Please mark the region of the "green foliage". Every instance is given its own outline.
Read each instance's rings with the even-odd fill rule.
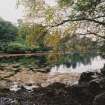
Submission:
[[[7,49],[4,49],[5,52],[10,53],[25,53],[26,51],[30,51],[31,49],[27,44],[25,40],[22,38],[18,36],[15,41],[10,42],[6,48]]]
[[[26,13],[30,15],[26,15],[26,19],[28,19],[28,23],[30,19],[32,19],[30,28],[29,26],[28,28],[29,28],[28,30],[26,26],[24,29],[29,31],[28,32],[27,35],[25,36],[27,41],[28,44],[29,42],[29,46],[38,48],[38,47],[42,48],[46,45],[51,48],[53,49],[53,51],[61,50],[62,49],[67,51],[71,50],[72,51],[76,50],[83,51],[88,49],[89,50],[92,48],[96,47],[94,42],[91,40],[84,39],[80,39],[80,37],[77,38],[81,41],[79,41],[76,38],[73,39],[73,35],[75,37],[75,34],[78,34],[78,29],[83,30],[86,32],[86,36],[93,35],[98,38],[102,36],[104,36],[105,30],[105,1],[101,0],[57,0],[59,5],[53,6],[51,6],[46,3],[45,4],[45,0],[26,0],[19,0],[21,5],[22,4],[25,7]],[[46,37],[45,33],[43,34],[42,35],[43,32],[40,28],[44,25],[48,26],[47,30],[48,28],[50,32],[50,34],[49,32]],[[42,25],[33,25],[35,20],[35,23],[37,19],[42,20]],[[74,22],[76,22],[76,25],[72,28],[72,24],[75,24]],[[78,36],[82,34],[83,36],[82,30],[81,32]],[[90,31],[93,34],[89,34]],[[45,30],[47,29],[44,26]],[[60,31],[57,33],[55,32]],[[78,41],[78,43],[76,43],[77,41]],[[66,23],[68,24],[63,24]],[[26,32],[27,32],[27,31],[23,31]]]
[[[18,29],[18,33],[19,37],[23,38],[25,41],[28,33],[29,35],[28,29],[29,31],[29,25],[25,23],[21,22],[17,23],[19,24]]]
[[[75,5],[75,9],[78,11],[86,11],[84,12],[89,11],[91,11],[89,10],[95,9],[96,4],[97,3],[93,1],[95,0],[78,0],[78,1]]]
[[[17,33],[18,30],[16,26],[15,26],[11,23],[7,21],[5,21],[2,19],[0,19],[0,50],[2,50],[6,48],[8,46],[9,42],[14,41],[16,39]]]
[[[2,20],[4,21],[0,20],[0,41],[10,42],[11,41],[15,40],[17,33],[17,27],[12,24],[9,22]]]
[[[67,6],[71,6],[74,2],[73,0],[59,0],[58,3],[61,7]]]
[[[105,40],[101,45],[100,47],[99,45],[99,51],[104,53],[105,55]]]
[[[50,48],[46,47],[38,47],[36,48],[37,47],[33,48],[32,47],[31,52],[38,52],[43,51],[47,51],[52,50]]]
[[[71,0],[58,0],[59,5],[63,4],[64,1],[65,5],[64,6],[69,8],[65,9],[68,11],[70,8],[71,10],[71,12],[67,15],[69,16],[68,19],[67,23],[68,22],[70,21],[71,23],[75,21],[76,21],[80,22],[80,26],[79,28],[83,30],[85,29],[87,34],[84,35],[90,36],[89,35],[93,35],[98,38],[102,38],[98,40],[103,40],[101,41],[105,40],[105,37],[102,36],[105,36],[105,1],[103,0],[72,0],[75,2],[72,5],[68,6],[68,5]],[[87,46],[89,49],[90,45],[93,50],[95,46],[97,46],[98,41],[94,43],[94,42],[89,43],[82,41],[81,45],[82,44],[83,46],[83,44]],[[61,25],[66,22],[64,20],[64,22],[60,22],[62,23]],[[82,33],[78,35],[81,35],[85,32],[80,32]],[[75,44],[75,47],[79,45]],[[100,51],[105,51],[104,47],[103,50]],[[79,47],[82,49],[82,46]],[[99,46],[101,45],[99,44],[98,44]],[[89,32],[87,32],[88,30]],[[90,32],[90,34],[88,33]],[[94,45],[95,44],[97,45]]]
[[[28,45],[26,41],[22,38],[21,37],[17,37],[16,41],[11,42],[7,45],[9,46],[5,46],[7,47],[2,51],[9,53],[31,53],[41,51],[49,51],[49,48],[41,46],[36,47],[32,47]]]
[[[26,51],[27,51],[28,48],[24,45],[20,43],[11,43],[7,46],[9,47],[5,50],[9,53],[22,53]]]
[[[76,0],[78,1],[74,0],[58,0],[58,3],[61,7],[66,6],[66,7],[69,6],[74,6],[72,7],[78,11],[84,11],[84,12],[88,11],[88,12],[93,9],[93,11],[100,2],[101,4],[101,0]]]
[[[30,65],[35,65],[37,61],[36,60],[34,57],[22,57],[15,62],[17,62],[22,64],[23,65],[27,65],[25,66]]]
[[[54,9],[49,6],[46,8],[45,15],[46,15],[46,19],[49,23],[50,22],[54,19]]]
[[[26,42],[28,46],[32,48],[37,47],[44,47],[44,37],[45,37],[47,33],[47,29],[43,26],[42,25],[33,23],[34,24],[32,24],[23,23],[19,25],[19,36],[23,38]]]
[[[46,35],[45,42],[46,46],[50,47],[51,48],[55,51],[59,51],[60,49],[59,50],[61,39],[61,35],[60,37],[59,31],[53,31],[55,32],[51,32],[53,33],[51,34],[47,36]]]

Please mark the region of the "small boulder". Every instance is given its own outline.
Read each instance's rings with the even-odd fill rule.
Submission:
[[[72,98],[80,103],[82,104],[80,105],[91,105],[92,100],[94,99],[94,95],[88,90],[88,87],[85,87],[81,85],[73,85],[71,89],[71,94]]]
[[[89,82],[89,89],[92,93],[96,95],[100,93],[101,91],[105,90],[105,78],[101,78],[103,77],[99,78],[93,80]]]
[[[93,105],[105,105],[105,92],[103,93],[102,93],[98,95],[94,98]]]
[[[87,71],[89,72],[83,72],[80,77],[79,82],[79,84],[84,84],[85,83],[86,84],[90,81],[96,78],[96,73],[94,72]]]
[[[105,74],[105,63],[104,66],[101,70],[101,72],[104,76]]]

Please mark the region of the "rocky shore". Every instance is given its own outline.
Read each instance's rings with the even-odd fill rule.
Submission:
[[[86,72],[82,73],[78,82],[78,84],[72,85],[72,86],[61,83],[56,82],[47,86],[48,87],[43,87],[39,86],[39,88],[35,88],[31,91],[30,91],[23,87],[17,91],[10,91],[9,89],[5,88],[0,89],[0,105],[105,105],[105,65],[104,68],[99,71],[101,72]]]

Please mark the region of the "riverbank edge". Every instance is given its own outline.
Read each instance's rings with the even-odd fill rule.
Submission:
[[[78,84],[75,84],[71,86],[69,85],[64,85],[66,84],[56,82],[47,86],[47,87],[40,87],[31,91],[26,90],[24,87],[21,87],[21,89],[15,92],[16,91],[11,91],[8,89],[0,89],[0,105],[104,105],[105,101],[105,65],[104,68],[100,70],[102,72],[84,72],[82,73],[78,82]]]

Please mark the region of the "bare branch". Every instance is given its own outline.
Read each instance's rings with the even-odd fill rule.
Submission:
[[[105,22],[100,22],[102,21],[94,20],[100,18],[105,17],[105,15],[102,16],[98,16],[93,18],[83,18],[71,19],[64,20],[61,22],[51,26],[49,27],[56,27],[64,24],[68,22],[79,21],[88,21],[92,22],[97,23],[100,25],[101,25],[105,26]]]

